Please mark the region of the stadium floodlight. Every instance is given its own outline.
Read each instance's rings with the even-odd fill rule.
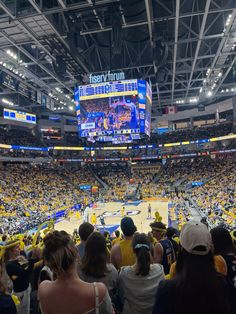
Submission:
[[[211,97],[213,95],[212,91],[208,91],[207,93],[207,97]]]
[[[5,98],[4,99],[3,97],[2,102],[7,105],[14,106],[14,103]]]

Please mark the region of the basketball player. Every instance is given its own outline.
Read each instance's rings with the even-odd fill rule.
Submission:
[[[125,207],[123,206],[121,210],[121,217],[123,218],[125,215]]]
[[[83,214],[83,222],[89,222],[89,206],[86,206]]]
[[[105,224],[106,226],[104,217],[102,214],[100,217],[100,222],[103,227],[104,230],[105,228]]]
[[[129,108],[130,110],[130,118],[129,127],[130,129],[134,129],[138,127],[138,111],[134,103],[130,102],[131,103],[125,103],[123,104],[125,108]]]
[[[91,224],[95,226],[97,223],[97,217],[95,213],[93,213],[91,217]]]
[[[151,205],[149,202],[148,209],[148,219],[149,219],[153,218],[151,216]]]
[[[112,107],[115,108],[118,106],[123,106],[125,108],[129,108],[130,110],[130,118],[129,127],[130,129],[134,129],[138,127],[138,112],[137,108],[134,103],[131,102],[129,103],[124,102],[124,103],[121,101],[116,101],[113,105],[112,103]]]
[[[79,221],[81,217],[81,214],[78,210],[76,213],[76,217]]]
[[[158,211],[156,211],[155,214],[155,222],[161,222],[162,221],[162,217],[160,215]]]

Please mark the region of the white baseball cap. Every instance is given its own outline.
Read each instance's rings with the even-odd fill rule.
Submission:
[[[182,228],[180,235],[180,243],[183,248],[188,252],[192,254],[199,255],[207,255],[211,249],[212,245],[212,240],[210,232],[208,230],[206,225],[200,222],[192,220],[192,221],[187,222]],[[203,250],[194,249],[199,246],[203,247]]]

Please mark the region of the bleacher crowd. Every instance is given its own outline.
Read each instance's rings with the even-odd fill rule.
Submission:
[[[97,185],[99,184],[91,175],[89,171],[84,168],[68,170],[56,166],[20,164],[14,164],[8,163],[0,169],[0,229],[10,234],[17,233],[21,233],[34,228],[45,221],[57,211],[71,209],[74,205],[84,203],[84,198],[87,197],[87,193],[80,189],[80,185]]]

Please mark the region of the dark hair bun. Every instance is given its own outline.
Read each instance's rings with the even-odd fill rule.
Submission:
[[[70,241],[72,241],[70,236],[64,231],[54,231],[53,233],[49,233],[44,239],[44,243],[46,248],[51,251],[54,251],[66,246]]]

